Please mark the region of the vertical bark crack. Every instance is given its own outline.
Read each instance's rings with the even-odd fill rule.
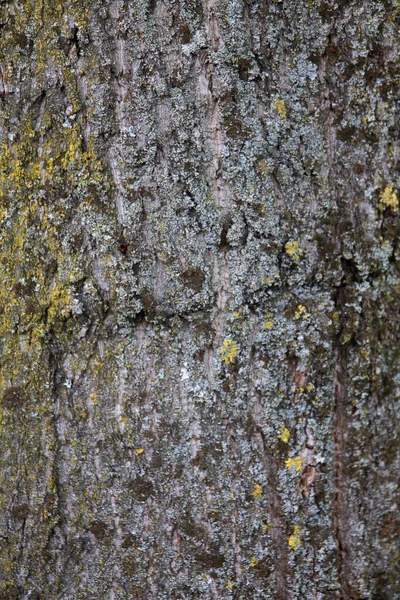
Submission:
[[[346,346],[340,346],[338,350],[334,373],[335,397],[334,422],[334,509],[333,522],[338,554],[337,559],[338,577],[340,588],[340,600],[346,600],[351,597],[349,592],[350,560],[347,536],[349,528],[347,505],[347,484],[344,465],[346,449],[346,434],[348,421],[346,410],[346,400],[347,396],[346,375],[347,350]]]
[[[285,529],[284,516],[282,510],[282,500],[278,491],[279,484],[277,474],[278,468],[277,459],[272,453],[261,426],[257,424],[256,438],[262,458],[262,462],[267,479],[266,494],[271,524],[271,532],[274,550],[274,562],[276,582],[276,600],[288,600],[288,582],[287,580],[289,571],[288,556],[288,546],[285,534]],[[260,405],[260,398],[256,400]]]

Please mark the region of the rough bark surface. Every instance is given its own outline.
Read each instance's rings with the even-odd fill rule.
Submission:
[[[395,0],[1,0],[0,5],[0,600],[150,599],[393,600],[400,598],[399,433],[400,357],[399,139],[400,7]]]

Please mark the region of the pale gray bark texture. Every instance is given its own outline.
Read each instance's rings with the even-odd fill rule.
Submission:
[[[400,599],[399,434],[400,357],[399,139],[400,7],[396,0],[1,0],[0,5],[0,445],[0,599],[47,600],[194,600],[391,600]]]

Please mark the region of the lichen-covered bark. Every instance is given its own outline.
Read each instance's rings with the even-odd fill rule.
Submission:
[[[0,4],[0,439],[0,600],[161,599],[395,600],[400,597],[399,436],[400,354],[399,144],[400,10],[396,1],[291,0],[6,0]]]

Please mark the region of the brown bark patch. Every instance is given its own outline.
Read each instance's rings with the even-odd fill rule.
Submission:
[[[144,502],[152,495],[153,491],[153,484],[149,481],[141,477],[138,477],[130,482],[129,487],[134,493],[136,500],[140,502]]]
[[[22,406],[27,403],[27,396],[23,388],[19,387],[9,387],[3,394],[1,402],[2,406],[9,410],[13,410]]]
[[[25,520],[29,512],[29,505],[25,503],[16,506],[12,509],[12,513],[11,513],[14,518],[21,520]]]

